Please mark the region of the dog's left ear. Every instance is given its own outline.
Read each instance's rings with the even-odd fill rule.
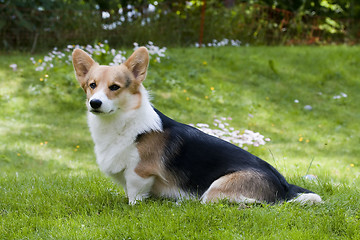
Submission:
[[[147,48],[143,47],[140,47],[130,56],[124,64],[133,74],[136,80],[140,82],[142,82],[146,77],[147,70],[149,62],[149,54]]]
[[[72,58],[73,64],[75,71],[76,77],[82,88],[85,89],[86,83],[86,79],[85,77],[92,67],[96,64],[97,64],[86,52],[80,49],[75,49],[72,54]]]

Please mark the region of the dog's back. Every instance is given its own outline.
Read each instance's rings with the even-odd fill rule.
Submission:
[[[225,198],[235,201],[244,201],[279,202],[292,199],[303,193],[312,193],[311,191],[289,184],[281,174],[269,164],[261,159],[242,149],[218,138],[205,134],[197,129],[190,126],[179,123],[167,117],[155,109],[161,120],[163,127],[163,131],[166,136],[166,143],[164,147],[162,159],[164,160],[167,171],[175,177],[178,181],[178,186],[182,191],[189,192],[194,195],[201,196],[205,202],[218,200],[220,198]]]

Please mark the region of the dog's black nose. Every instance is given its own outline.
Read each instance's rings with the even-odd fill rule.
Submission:
[[[101,107],[102,103],[101,101],[97,99],[94,99],[90,101],[90,105],[93,109],[97,109]]]

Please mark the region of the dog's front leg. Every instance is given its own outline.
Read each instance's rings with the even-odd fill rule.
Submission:
[[[126,190],[129,201],[129,204],[132,205],[136,204],[137,202],[147,198],[149,195],[154,182],[154,177],[152,176],[147,178],[143,178],[136,174],[134,170],[129,170],[125,172],[126,186]]]

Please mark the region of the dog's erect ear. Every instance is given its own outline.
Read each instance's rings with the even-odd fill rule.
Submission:
[[[124,64],[133,74],[136,80],[140,82],[142,82],[146,77],[147,70],[149,62],[149,54],[147,48],[143,47],[140,47],[128,58]]]
[[[76,77],[82,88],[86,87],[86,81],[85,77],[87,73],[88,73],[92,66],[94,66],[96,63],[86,52],[80,49],[75,49],[72,54],[72,58],[73,64],[75,71]]]

